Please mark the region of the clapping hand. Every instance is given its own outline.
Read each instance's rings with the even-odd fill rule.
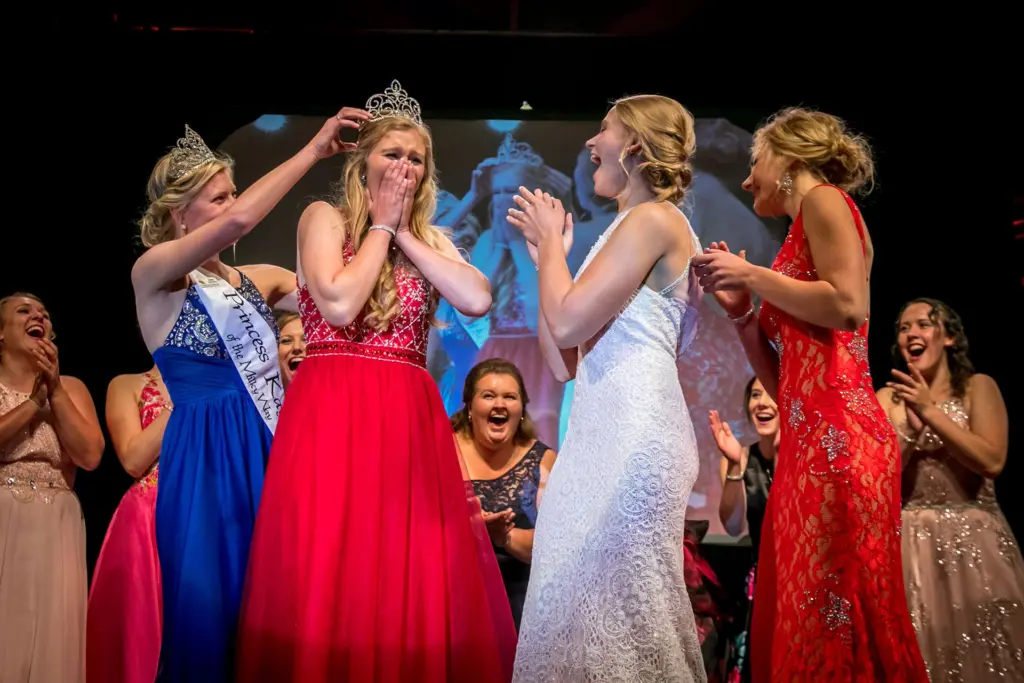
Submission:
[[[570,247],[571,243],[572,217],[564,209],[560,200],[537,188],[532,192],[521,186],[517,195],[512,198],[520,208],[510,208],[506,220],[522,232],[527,242],[535,246],[539,245],[541,240],[562,237],[564,246],[565,232],[569,231]]]
[[[898,381],[890,381],[886,383],[902,401],[903,400],[908,408],[908,420],[911,416],[911,411],[920,419],[922,409],[934,404],[928,384],[921,373],[914,365],[909,364],[909,375],[898,370],[892,370],[892,375]]]
[[[483,519],[487,528],[488,533],[493,544],[498,547],[505,547],[508,543],[511,531],[514,527],[514,520],[515,514],[511,509],[507,509],[501,512],[495,513],[483,511]]]
[[[717,411],[711,410],[709,413],[709,425],[716,442],[718,448],[722,454],[729,462],[737,465],[741,465],[742,453],[742,446],[732,432],[728,422],[722,421]]]

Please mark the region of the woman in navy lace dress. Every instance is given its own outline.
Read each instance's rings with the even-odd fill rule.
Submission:
[[[557,453],[536,438],[536,428],[525,408],[529,401],[520,371],[513,363],[500,359],[489,359],[475,365],[467,375],[463,395],[464,406],[452,419],[453,428],[476,494],[480,500],[518,631],[529,578],[536,516],[541,495]]]

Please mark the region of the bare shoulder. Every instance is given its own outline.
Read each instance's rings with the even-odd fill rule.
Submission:
[[[322,200],[311,203],[303,212],[300,217],[299,224],[299,229],[312,225],[322,225],[335,226],[340,229],[344,228],[345,222],[343,212],[338,208],[327,202]]]
[[[80,400],[84,400],[91,404],[92,400],[91,394],[85,384],[79,379],[73,376],[65,375],[61,375],[60,381],[65,390],[70,394],[73,399]]]
[[[842,220],[852,222],[852,215],[850,209],[842,192],[836,188],[826,185],[818,185],[811,189],[804,197],[801,204],[800,210],[806,220],[810,218],[813,223],[832,223],[837,220]]]
[[[996,382],[991,376],[980,373],[975,373],[970,378],[968,382],[967,391],[968,399],[972,401],[977,398],[986,399],[991,399],[997,397],[1001,400],[1001,392]]]

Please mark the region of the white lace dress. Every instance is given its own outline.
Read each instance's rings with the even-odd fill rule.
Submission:
[[[540,504],[529,583],[515,666],[514,683],[704,683],[706,679],[692,610],[683,577],[683,534],[687,501],[698,472],[699,460],[694,432],[678,378],[676,361],[695,336],[701,290],[687,268],[675,283],[659,293],[642,285],[627,305],[590,344],[581,348],[574,395],[566,437]],[[582,273],[628,213],[621,213],[595,244],[581,269]],[[696,254],[700,244],[690,228]]]

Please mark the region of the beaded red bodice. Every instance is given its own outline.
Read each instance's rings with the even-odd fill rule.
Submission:
[[[431,286],[399,249],[392,250],[400,311],[385,330],[378,332],[364,323],[368,308],[354,321],[346,327],[335,327],[325,320],[306,286],[300,284],[298,300],[307,346],[307,356],[328,355],[351,355],[409,363],[425,368],[431,309]],[[355,252],[350,241],[346,240],[343,249],[343,255],[346,265],[354,258]]]

